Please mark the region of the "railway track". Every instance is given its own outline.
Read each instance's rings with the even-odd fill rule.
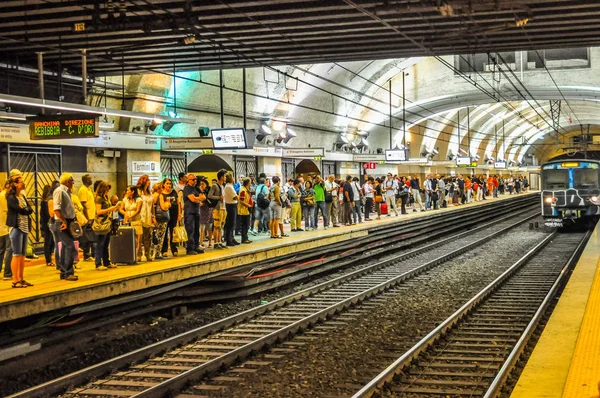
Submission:
[[[110,369],[120,368],[127,364],[140,361],[157,354],[161,355],[82,387],[69,390],[63,397],[111,396],[157,397],[181,389],[189,382],[221,368],[290,336],[351,307],[362,300],[383,292],[395,285],[440,264],[509,230],[535,216],[534,212],[528,217],[521,215],[519,222],[495,221],[472,230],[409,252],[398,254],[360,270],[283,298],[274,302],[189,332],[165,341],[19,393],[15,397],[43,396],[55,394],[70,385],[81,385],[91,378],[103,375]],[[475,231],[485,231],[485,237],[472,236]],[[413,264],[422,264],[416,268]]]
[[[566,279],[590,235],[591,231],[586,233],[568,234],[552,234],[525,255],[505,272],[355,394],[352,398],[360,398],[373,396],[416,397],[449,396],[482,397],[489,398],[498,396],[503,385],[542,317]]]

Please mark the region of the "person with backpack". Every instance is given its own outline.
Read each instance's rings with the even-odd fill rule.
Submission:
[[[269,224],[270,218],[270,210],[269,208],[270,202],[268,198],[269,196],[269,190],[265,183],[265,177],[259,177],[258,184],[255,189],[256,200],[254,208],[254,215],[255,219],[254,224],[254,228],[249,231],[252,235],[258,235],[258,228],[260,224],[264,223]]]
[[[224,191],[223,187],[225,182],[225,177],[227,173],[226,169],[222,169],[217,172],[217,180],[211,187],[207,199],[208,204],[210,208],[213,208],[213,227],[214,249],[225,249],[225,247],[222,243],[222,230],[226,217],[226,211],[224,199]]]

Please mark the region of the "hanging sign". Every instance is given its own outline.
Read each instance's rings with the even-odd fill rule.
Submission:
[[[504,161],[498,161],[494,163],[494,168],[497,169],[505,169],[506,167],[506,162]]]
[[[364,169],[368,170],[372,170],[376,169],[376,162],[367,162],[363,164]]]
[[[456,165],[459,166],[470,166],[471,164],[471,158],[468,156],[458,156],[456,159]]]
[[[353,157],[353,161],[358,162],[373,162],[384,161],[385,159],[385,155],[383,154],[354,154]]]
[[[408,150],[404,149],[399,149],[395,150],[385,150],[385,160],[388,161],[408,161],[409,157]]]
[[[290,158],[305,158],[324,157],[324,148],[282,148],[283,157]]]
[[[161,150],[194,150],[213,149],[213,144],[211,138],[170,138],[166,139],[161,139]]]
[[[30,140],[41,140],[87,138],[99,137],[99,115],[91,115],[81,114],[79,115],[65,115],[43,116],[38,116],[27,118],[29,125]]]

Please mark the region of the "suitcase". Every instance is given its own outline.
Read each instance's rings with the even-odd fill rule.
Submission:
[[[112,263],[119,264],[130,264],[132,265],[136,263],[136,235],[134,227],[126,226],[119,226],[115,235],[111,235],[109,246],[109,258]]]
[[[381,215],[387,215],[388,213],[388,207],[387,203],[381,203],[380,205],[380,209]]]

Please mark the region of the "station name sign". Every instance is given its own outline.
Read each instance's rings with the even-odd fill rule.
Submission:
[[[288,158],[305,158],[324,157],[324,148],[282,148],[282,156]]]
[[[81,114],[79,115],[69,115],[37,116],[28,118],[30,139],[35,140],[48,140],[65,139],[88,138],[99,137],[99,115],[89,115]]]

